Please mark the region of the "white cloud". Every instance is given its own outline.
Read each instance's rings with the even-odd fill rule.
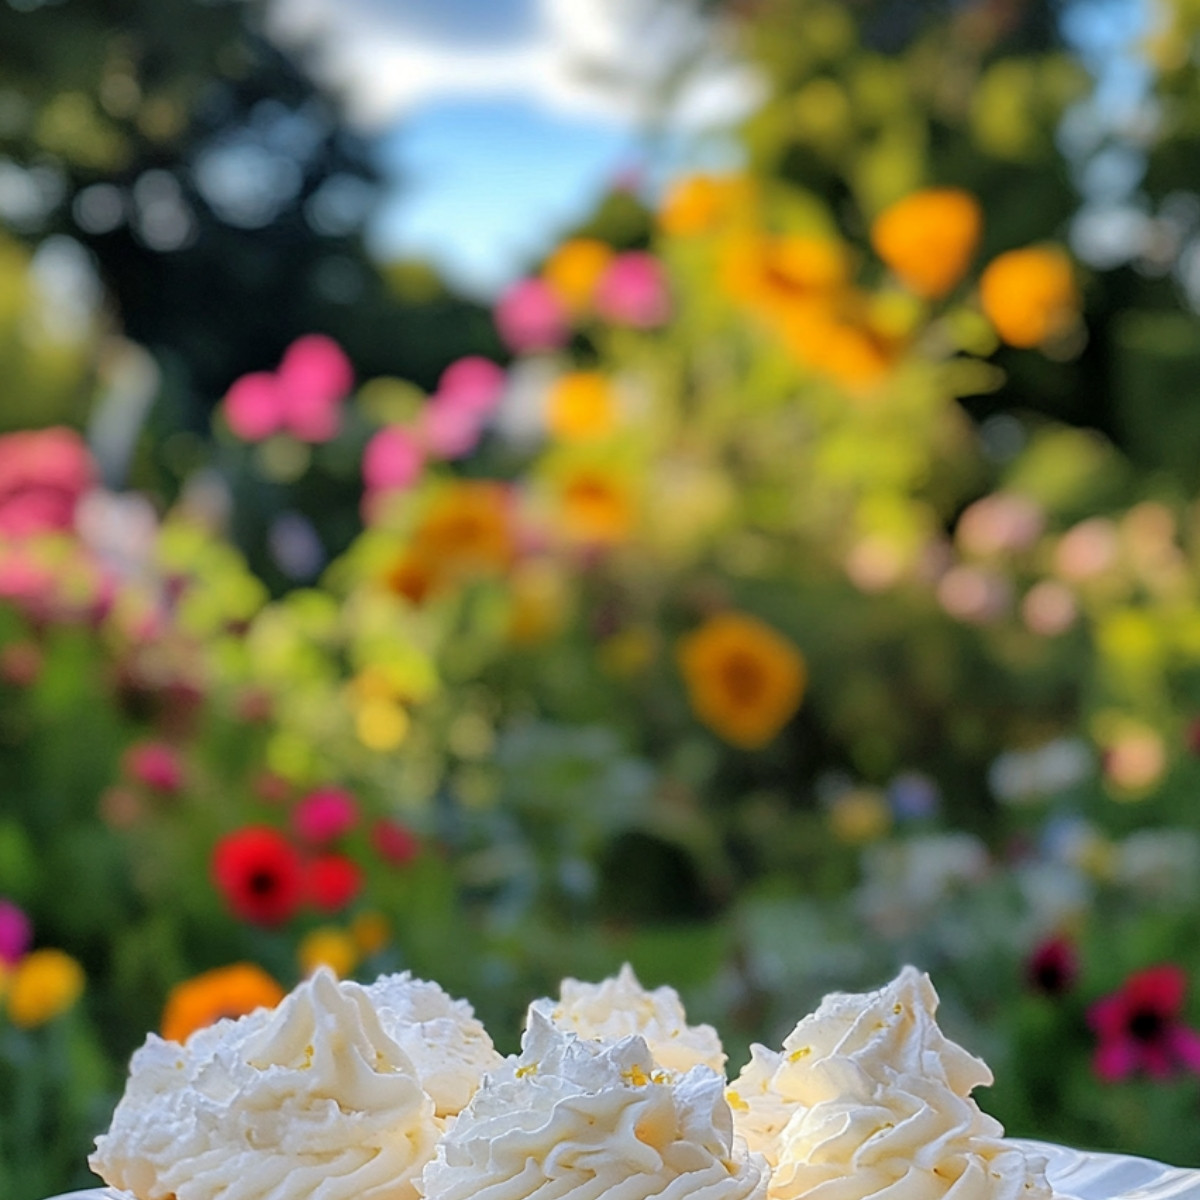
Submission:
[[[762,94],[756,74],[729,50],[722,28],[698,16],[687,0],[532,0],[532,10],[514,38],[494,38],[488,47],[467,36],[457,42],[430,33],[419,19],[431,0],[273,0],[268,12],[268,31],[277,41],[303,50],[316,77],[344,98],[350,120],[367,129],[380,129],[430,99],[497,96],[521,97],[560,113],[594,117],[635,127],[657,119],[677,131],[729,125],[747,112]]]

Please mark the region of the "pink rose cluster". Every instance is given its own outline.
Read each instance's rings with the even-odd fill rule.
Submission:
[[[82,437],[76,431],[63,427],[51,427],[46,429],[22,431],[0,436],[0,537],[19,538],[49,532],[68,531],[73,528],[75,510],[81,498],[95,483],[96,473],[92,458]]]
[[[277,370],[252,372],[235,381],[224,398],[224,415],[232,432],[243,441],[257,442],[283,432],[303,442],[322,443],[335,438],[340,428],[342,403],[354,386],[354,373],[350,361],[336,341],[322,334],[308,334],[297,339],[286,350]]]
[[[367,444],[361,465],[365,489],[364,510],[371,514],[381,498],[413,487],[428,461],[450,461],[463,457],[476,447],[488,418],[501,400],[506,378],[503,368],[480,356],[467,356],[451,364],[442,374],[436,388],[413,423],[389,425],[378,431]]]
[[[611,324],[640,329],[657,328],[670,317],[670,300],[666,274],[661,262],[655,255],[644,251],[628,251],[615,254],[600,276],[590,304],[597,316]],[[571,318],[567,307],[549,283],[540,277],[530,277],[515,283],[500,297],[493,314],[498,332],[509,348],[518,353],[535,353],[556,350],[565,345],[571,334]]]

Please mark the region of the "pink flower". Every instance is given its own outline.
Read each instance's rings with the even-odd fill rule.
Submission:
[[[501,399],[506,380],[506,372],[496,364],[481,356],[466,356],[451,364],[441,375],[436,394],[445,402],[481,415],[487,414],[495,408]]]
[[[340,422],[340,403],[351,391],[354,381],[353,369],[346,355],[333,339],[319,334],[310,334],[297,339],[284,354],[278,373],[286,398],[285,427],[299,439],[310,442],[325,442],[336,436]]]
[[[179,756],[175,748],[164,742],[143,742],[132,746],[127,750],[124,760],[124,769],[128,776],[152,790],[165,795],[176,794],[184,785],[184,770]]]
[[[340,425],[341,403],[354,385],[353,369],[346,355],[334,340],[322,334],[310,334],[297,339],[287,348],[277,372],[254,372],[241,377],[229,388],[224,404],[225,417],[235,435],[247,441],[258,441],[285,431],[300,440],[314,443],[327,441],[336,436]]]
[[[375,822],[371,832],[374,849],[382,859],[395,866],[404,866],[419,855],[421,847],[420,841],[412,831],[397,821],[386,819],[381,819]]]
[[[10,901],[0,898],[0,964],[11,966],[21,959],[27,951],[32,939],[32,926],[26,914],[16,905]]]
[[[439,458],[451,460],[463,457],[475,447],[482,433],[481,416],[477,411],[458,404],[436,392],[421,412],[421,433],[425,445]]]
[[[75,509],[81,497],[94,483],[95,470],[89,451],[79,434],[67,427],[52,427],[41,430],[21,431],[0,436],[0,535],[19,537],[51,531],[66,531],[72,528]]]
[[[551,288],[541,279],[529,278],[512,285],[500,298],[494,312],[495,323],[502,339],[515,351],[522,353],[557,349],[566,343],[569,333],[566,310]]]
[[[322,845],[337,839],[352,830],[358,822],[359,812],[355,798],[346,790],[334,787],[325,787],[310,792],[298,802],[292,814],[292,824],[297,835],[311,844]]]
[[[1097,1075],[1106,1082],[1118,1081],[1143,1070],[1154,1078],[1165,1078],[1181,1067],[1200,1074],[1200,1033],[1182,1024],[1180,1019],[1187,983],[1185,972],[1175,964],[1163,964],[1131,975],[1120,990],[1095,1002],[1088,1011],[1088,1022],[1099,1038],[1092,1065]]]
[[[401,425],[387,426],[375,434],[367,444],[362,461],[362,474],[365,487],[371,492],[406,490],[415,484],[424,466],[424,452],[420,442],[413,432]]]
[[[666,275],[661,263],[654,255],[640,251],[630,251],[616,255],[598,282],[595,300],[596,311],[604,318],[615,323],[641,328],[651,328],[664,324],[670,316],[670,304]]]
[[[227,392],[224,403],[225,418],[235,435],[245,441],[260,441],[280,431],[284,424],[285,407],[277,375],[269,372],[255,372],[240,377]]]

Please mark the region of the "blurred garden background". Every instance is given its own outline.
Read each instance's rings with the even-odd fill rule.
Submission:
[[[503,1051],[515,1050],[525,1005],[569,975],[596,981],[628,960],[646,985],[670,984],[722,1034],[736,1072],[753,1040],[775,1045],[825,992],[879,985],[908,961],[932,973],[946,1030],[991,1064],[997,1080],[979,1099],[1014,1134],[1200,1166],[1200,12],[1191,0],[519,0],[0,0],[0,1197],[31,1200],[92,1181],[84,1161],[121,1091],[129,1055],[151,1029],[173,1036],[276,998],[321,962],[360,980],[407,968],[470,1000]]]

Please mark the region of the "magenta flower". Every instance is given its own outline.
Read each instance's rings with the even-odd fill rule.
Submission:
[[[550,287],[541,279],[529,278],[512,285],[500,298],[493,313],[498,332],[510,348],[520,353],[543,351],[560,348],[567,341],[569,330],[566,310]]]
[[[654,255],[640,251],[630,251],[616,255],[604,272],[598,284],[594,304],[599,315],[614,323],[640,328],[653,328],[666,322],[670,315],[670,303],[666,275],[661,263]]]
[[[84,439],[73,430],[65,427],[21,431],[0,436],[0,536],[21,537],[46,532],[71,530],[75,509],[81,497],[94,483],[95,469]]]
[[[313,845],[323,845],[345,835],[355,827],[359,818],[358,804],[352,794],[343,789],[335,787],[323,787],[308,793],[297,804],[292,814],[292,824],[297,836]]]
[[[338,433],[341,417],[341,403],[354,385],[353,369],[345,354],[334,340],[320,333],[300,337],[287,348],[277,372],[256,372],[243,376],[232,385],[225,397],[224,408],[226,419],[235,435],[246,441],[259,441],[284,431],[303,441],[315,443],[331,440]]]
[[[26,914],[15,904],[8,900],[0,898],[0,964],[11,966],[18,962],[28,950],[32,939],[32,926]]]
[[[1096,1074],[1106,1082],[1120,1081],[1142,1070],[1154,1078],[1165,1078],[1181,1067],[1200,1074],[1200,1033],[1182,1024],[1181,1015],[1187,984],[1185,972],[1175,964],[1163,964],[1131,975],[1120,990],[1094,1003],[1088,1011],[1088,1022],[1099,1040],[1092,1063]]]
[[[445,369],[440,378],[436,395],[445,402],[484,416],[493,410],[501,400],[506,380],[506,373],[500,366],[481,356],[467,356],[458,360]]]
[[[127,750],[124,760],[125,771],[128,776],[154,791],[164,795],[171,795],[180,791],[184,783],[184,771],[180,757],[175,748],[164,742],[149,741],[133,745]]]
[[[375,434],[367,444],[362,461],[362,473],[364,484],[368,492],[380,492],[406,490],[415,484],[424,466],[424,450],[418,438],[406,427],[396,425],[386,427]]]

